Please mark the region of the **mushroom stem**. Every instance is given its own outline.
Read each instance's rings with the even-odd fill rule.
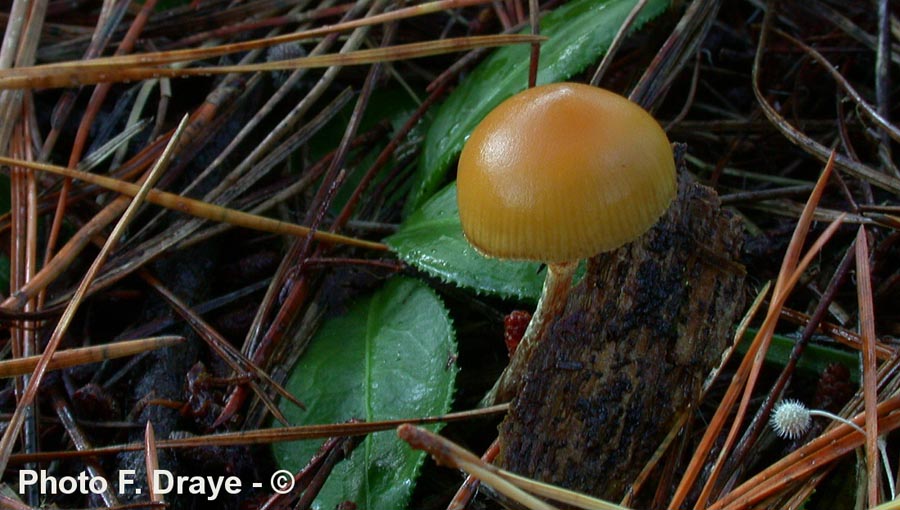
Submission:
[[[578,265],[577,261],[556,263],[549,263],[542,292],[533,315],[519,344],[508,365],[501,375],[494,387],[485,398],[488,404],[508,401],[516,394],[523,384],[526,366],[531,357],[538,342],[543,338],[548,327],[554,318],[560,315],[567,303],[570,289],[574,274]]]

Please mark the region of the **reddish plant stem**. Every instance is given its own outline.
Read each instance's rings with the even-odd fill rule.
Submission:
[[[528,87],[531,88],[536,86],[537,75],[539,66],[540,50],[541,43],[532,43],[531,48],[529,72]],[[529,15],[531,27],[531,33],[536,36],[540,35],[539,12],[538,0],[529,0]]]

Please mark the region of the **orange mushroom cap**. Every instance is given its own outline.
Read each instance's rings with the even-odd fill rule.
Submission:
[[[575,83],[558,83],[531,88],[506,100],[486,116],[469,137],[460,157],[457,180],[459,213],[464,233],[474,248],[489,256],[554,263],[576,260],[614,249],[638,237],[652,226],[668,207],[676,192],[675,165],[671,146],[663,130],[651,115],[628,99],[603,89]]]

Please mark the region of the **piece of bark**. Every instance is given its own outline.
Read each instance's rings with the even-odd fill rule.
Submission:
[[[695,402],[706,376],[717,366],[743,310],[745,292],[743,267],[737,262],[742,236],[739,221],[721,208],[714,190],[679,178],[678,197],[658,224],[640,239],[620,249],[591,259],[584,279],[574,288],[564,313],[551,326],[527,365],[525,382],[500,429],[501,452],[498,465],[517,473],[618,502],[671,427],[679,412]]]

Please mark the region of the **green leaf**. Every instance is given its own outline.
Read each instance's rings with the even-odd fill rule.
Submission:
[[[415,185],[408,200],[406,210],[407,215],[418,208],[443,184],[448,168],[460,152],[467,137],[478,123],[499,103],[526,87],[530,57],[530,45],[515,45],[497,49],[466,78],[441,107],[429,129],[414,181]],[[549,13],[541,22],[541,35],[550,38],[542,44],[537,82],[543,84],[562,81],[583,70],[605,52],[636,0],[575,0]],[[633,28],[638,28],[663,11],[668,4],[667,0],[650,0],[633,24]]]
[[[398,231],[384,241],[403,261],[431,275],[448,282],[480,292],[537,301],[542,289],[544,274],[539,263],[510,261],[484,257],[473,249],[463,235],[457,207],[455,182],[439,192],[420,209],[414,213],[403,223]]]
[[[353,306],[346,315],[327,321],[313,339],[308,350],[294,368],[285,387],[307,403],[308,410],[304,412],[289,404],[282,404],[282,409],[291,422],[299,425],[337,423],[359,417],[368,421],[437,415],[449,412],[456,372],[455,365],[448,366],[447,360],[456,350],[453,328],[447,311],[436,294],[422,282],[407,278],[394,278],[380,291]],[[360,510],[399,509],[405,508],[424,455],[398,440],[394,431],[387,431],[369,435],[356,449],[349,459],[338,464],[328,479],[313,508],[330,510],[343,501],[354,501]],[[321,440],[277,444],[272,448],[281,467],[296,472],[304,466],[320,446]]]

